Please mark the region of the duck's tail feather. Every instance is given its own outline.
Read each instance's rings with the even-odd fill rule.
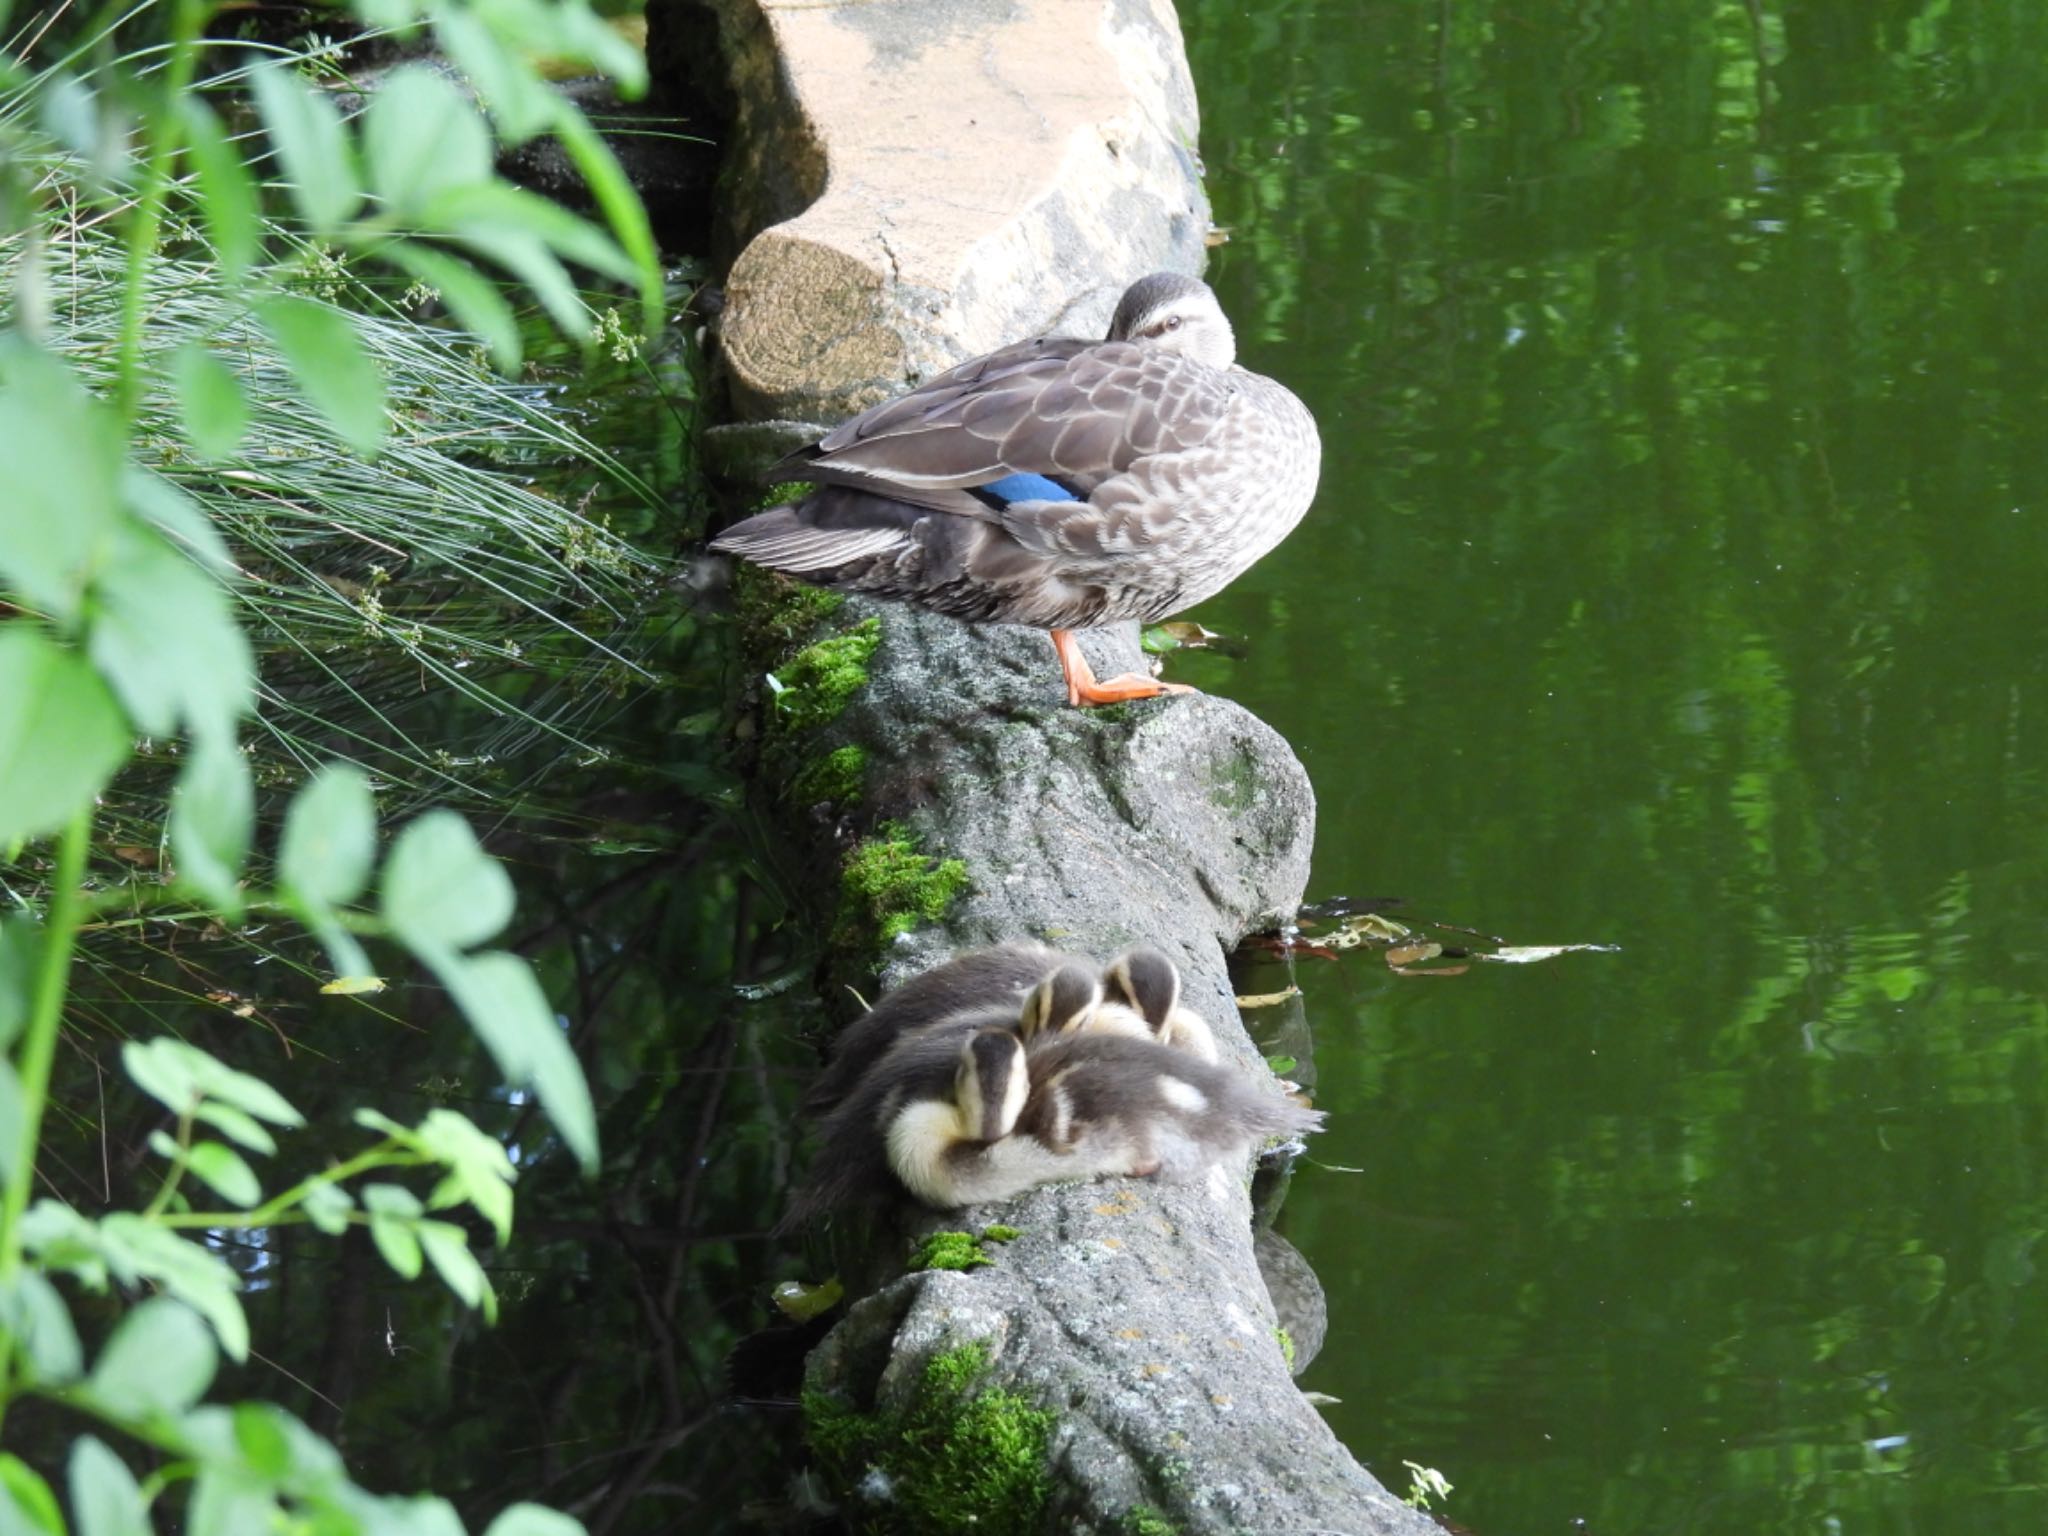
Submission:
[[[895,558],[910,544],[915,521],[929,514],[919,509],[854,492],[814,494],[801,503],[767,509],[733,526],[713,540],[710,547],[789,574],[813,577],[880,558]]]

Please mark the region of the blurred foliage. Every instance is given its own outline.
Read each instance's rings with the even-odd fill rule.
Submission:
[[[2048,15],[2025,3],[1426,6],[1186,5],[1216,220],[1233,230],[1214,275],[1250,363],[1302,392],[1325,428],[1325,489],[1291,541],[1198,617],[1251,642],[1245,662],[1188,658],[1290,737],[1318,785],[1317,894],[1398,890],[1437,915],[1536,940],[1605,939],[1624,951],[1427,987],[1303,960],[1329,1132],[1318,1155],[1366,1172],[1308,1177],[1289,1202],[1290,1232],[1329,1282],[1336,1328],[1306,1382],[1343,1398],[1330,1420],[1388,1482],[1410,1456],[1456,1481],[1455,1519],[1478,1531],[2032,1531],[2048,1504],[2048,1309],[2039,1275],[2048,1218],[2048,747],[2040,464],[2048,460],[2043,93]]]
[[[471,1524],[506,1510],[500,1536],[566,1529],[521,1498],[572,1509],[589,1529],[721,1528],[790,1461],[794,1415],[737,1418],[726,1407],[721,1362],[734,1336],[763,1320],[780,1253],[766,1240],[786,1184],[794,1030],[775,1005],[739,1006],[789,971],[724,767],[716,635],[673,557],[700,522],[694,351],[570,287],[565,262],[633,284],[641,318],[667,306],[642,219],[595,134],[530,72],[535,49],[638,69],[577,5],[432,8],[441,43],[490,86],[490,122],[429,75],[400,67],[352,125],[326,90],[347,56],[327,39],[288,34],[201,46],[216,7],[184,0],[118,17],[30,14],[6,50],[29,68],[0,103],[0,307],[16,335],[4,413],[15,485],[0,522],[57,541],[65,475],[82,519],[106,506],[203,554],[224,536],[227,581],[200,580],[190,610],[255,640],[257,726],[212,791],[151,687],[124,689],[141,755],[109,788],[87,836],[18,844],[89,793],[127,748],[120,713],[29,722],[89,750],[39,772],[11,719],[0,767],[12,799],[0,852],[0,1042],[22,1029],[55,1045],[36,1191],[92,1216],[154,1206],[152,1154],[182,1141],[189,1117],[123,1081],[122,1044],[166,1033],[234,1063],[305,1119],[290,1148],[312,1168],[364,1171],[359,1105],[381,1105],[391,1140],[468,1115],[518,1171],[518,1222],[484,1262],[499,1314],[489,1330],[447,1290],[399,1280],[429,1262],[471,1303],[485,1295],[410,1195],[365,1190],[366,1225],[318,1195],[306,1224],[222,1221],[204,1234],[211,1259],[238,1278],[254,1344],[210,1392],[271,1399],[342,1451],[363,1488],[435,1491]],[[325,922],[325,948],[277,909],[324,923],[358,888],[315,872],[361,838],[330,796],[270,864],[292,791],[334,757],[356,764],[387,821],[429,804],[460,806],[515,877],[517,913],[490,986],[531,965],[594,1096],[603,1163],[588,1183],[526,1089],[505,1089],[483,1042],[362,913]],[[458,995],[489,1001],[475,944],[511,910],[437,812],[390,850],[383,913]],[[71,1511],[89,1533],[132,1524],[119,1453],[78,1437],[82,1420],[44,1400],[13,1405],[0,1504],[50,1525],[31,1467],[79,1492]],[[83,542],[46,582],[19,538],[7,545],[0,630],[40,668],[84,666],[62,642],[118,614],[121,565]],[[181,1411],[211,1373],[180,1309],[146,1303],[126,1270],[115,1295],[69,1298],[109,1381],[162,1379],[163,1405]],[[15,1017],[18,936],[68,890],[84,891],[82,954],[58,1032]],[[506,140],[552,131],[591,183],[612,237],[495,181],[490,130]],[[214,668],[177,622],[130,626],[125,666],[196,712],[248,694],[247,672]],[[332,1455],[286,1418],[199,1407],[178,1431],[231,1437],[253,1478]],[[108,430],[43,438],[24,356],[92,387]],[[269,219],[239,131],[251,85],[298,227]],[[263,1509],[175,1492],[156,1518],[216,1531]],[[247,1165],[193,1147],[188,1168],[233,1201],[249,1194]],[[470,1009],[499,1057],[529,1049],[508,1010]],[[502,366],[547,354],[510,381],[490,373],[474,340],[421,323],[445,313],[473,328]],[[169,554],[168,581],[132,604],[160,617],[198,569]],[[164,834],[164,803],[178,774],[206,826]],[[359,1509],[370,1526],[446,1522],[430,1505]],[[411,31],[415,8],[388,0],[358,8],[375,24]],[[545,313],[527,310],[469,255],[517,274]],[[483,1251],[502,1212],[484,1200],[461,1234]],[[570,360],[547,337],[557,326],[605,348]],[[239,899],[234,884],[251,824],[257,854]]]

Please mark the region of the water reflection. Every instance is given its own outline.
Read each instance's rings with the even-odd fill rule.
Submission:
[[[1366,1171],[1298,1179],[1288,1228],[1331,1288],[1332,1339],[1307,1384],[1343,1397],[1334,1425],[1397,1488],[1404,1456],[1441,1468],[1458,1486],[1447,1512],[1476,1529],[1633,1531],[2038,1530],[2048,1469],[2048,1308],[2035,1254],[2046,1222],[2048,789],[2044,789],[2043,400],[2040,81],[2048,19],[2023,6],[1406,7],[1323,4],[1186,8],[1218,220],[1235,230],[1214,275],[1253,365],[1296,386],[1325,425],[1325,493],[1288,545],[1198,617],[1253,639],[1250,658],[1177,657],[1177,674],[1236,695],[1294,741],[1322,799],[1315,893],[1386,890],[1521,943],[1609,940],[1624,952],[1410,981],[1368,961],[1300,962],[1332,1126],[1318,1155]]]

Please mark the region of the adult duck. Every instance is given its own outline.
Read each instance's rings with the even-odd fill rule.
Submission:
[[[914,603],[966,621],[1021,624],[1050,630],[1072,705],[1105,704],[1189,689],[1130,674],[1098,682],[1071,632],[1127,620],[1158,621],[1220,591],[1292,530],[1312,501],[1319,471],[1320,441],[1311,414],[1285,386],[1236,365],[1233,330],[1208,285],[1185,275],[1158,272],[1134,283],[1121,298],[1105,340],[1036,337],[967,362],[855,418],[779,463],[770,478],[817,486],[796,503],[766,510],[729,528],[711,546],[817,585]]]

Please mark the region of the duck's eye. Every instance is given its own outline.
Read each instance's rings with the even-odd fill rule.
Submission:
[[[1182,317],[1175,315],[1167,317],[1164,323],[1164,329],[1169,332],[1180,329],[1183,322]]]

